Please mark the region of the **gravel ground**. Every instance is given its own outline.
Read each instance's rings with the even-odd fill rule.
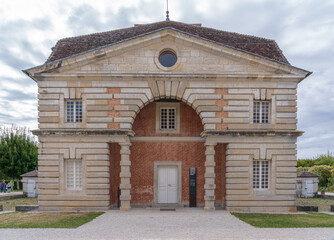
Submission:
[[[48,239],[52,240],[79,239],[175,239],[273,239],[301,239],[305,240],[312,239],[326,239],[334,240],[334,228],[311,228],[289,229],[260,229],[251,226],[230,215],[229,212],[219,210],[212,212],[206,212],[201,209],[179,209],[174,212],[163,211],[148,209],[134,209],[127,212],[123,212],[115,210],[108,211],[103,215],[88,223],[76,229],[0,229],[0,239],[3,240],[27,239],[42,240]]]

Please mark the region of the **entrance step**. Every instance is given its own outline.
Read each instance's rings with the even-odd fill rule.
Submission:
[[[160,208],[160,211],[176,211],[176,209],[174,208]]]

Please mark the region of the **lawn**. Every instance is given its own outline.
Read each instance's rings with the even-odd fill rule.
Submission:
[[[297,198],[296,201],[296,205],[314,205],[318,206],[320,212],[329,212],[330,210],[330,206],[333,205],[334,205],[334,200],[329,199],[313,198]]]
[[[31,213],[27,212],[25,213],[19,212],[12,213],[0,214],[0,228],[76,228],[86,223],[103,214],[102,212],[80,213]]]
[[[322,213],[295,214],[275,214],[253,213],[231,213],[235,216],[241,220],[255,227],[264,228],[308,228],[313,227],[311,228],[324,227],[334,227],[334,215]]]
[[[29,198],[25,197],[23,198],[13,199],[0,201],[0,205],[3,205],[3,211],[15,211],[15,205],[38,205],[38,201],[37,198]]]

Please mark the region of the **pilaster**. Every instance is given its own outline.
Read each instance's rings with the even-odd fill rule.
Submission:
[[[204,187],[205,191],[205,197],[204,195],[205,205],[204,210],[210,211],[215,209],[214,205],[215,201],[215,187],[216,189],[215,180],[215,162],[214,158],[215,156],[215,152],[214,148],[215,144],[210,143],[210,144],[206,142],[205,144],[206,148],[205,155],[206,155],[205,168],[205,183]]]
[[[125,142],[127,143],[119,143],[121,147],[120,153],[121,155],[121,159],[120,164],[121,168],[120,175],[120,188],[121,192],[120,199],[121,204],[120,205],[120,210],[130,210],[131,208],[130,204],[131,198],[130,189],[131,191],[131,185],[130,181],[131,175],[130,168],[131,164],[130,157],[130,149],[131,143],[129,142]]]

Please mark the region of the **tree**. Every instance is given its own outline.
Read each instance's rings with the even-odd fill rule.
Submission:
[[[38,157],[38,151],[37,142],[34,137],[31,133],[27,128],[21,128],[12,126],[11,128],[0,127],[0,178],[19,178],[20,175],[33,170],[37,167]]]

